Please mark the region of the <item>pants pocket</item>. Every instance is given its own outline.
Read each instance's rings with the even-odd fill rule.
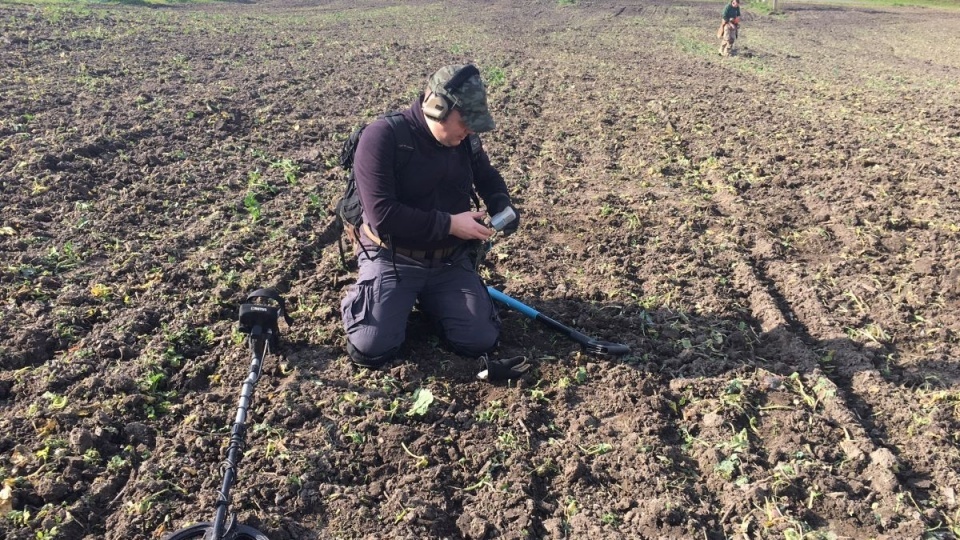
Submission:
[[[341,311],[345,330],[349,333],[368,321],[376,296],[376,279],[372,277],[358,281],[353,287],[341,303]]]

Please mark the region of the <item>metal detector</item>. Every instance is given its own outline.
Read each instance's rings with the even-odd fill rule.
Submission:
[[[239,331],[246,334],[252,353],[252,359],[249,373],[243,383],[239,403],[230,436],[227,457],[222,466],[223,480],[217,499],[214,521],[195,524],[171,533],[164,540],[270,540],[265,534],[249,526],[237,523],[235,514],[229,514],[230,492],[237,475],[237,470],[244,451],[247,413],[252,403],[254,388],[260,377],[264,356],[277,347],[279,337],[278,320],[281,315],[288,326],[293,322],[286,312],[284,300],[275,289],[260,289],[248,295],[245,303],[241,305],[239,316]]]

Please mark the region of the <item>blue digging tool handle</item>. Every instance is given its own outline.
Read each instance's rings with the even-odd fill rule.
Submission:
[[[504,304],[513,309],[520,312],[529,318],[536,319],[540,314],[538,311],[524,304],[501,292],[492,287],[488,286],[487,289],[493,299]]]
[[[580,332],[544,315],[536,310],[489,286],[487,288],[491,297],[496,300],[532,319],[539,321],[552,329],[565,335],[579,343],[590,353],[602,356],[620,356],[630,353],[630,348],[626,345],[604,341],[594,339]]]

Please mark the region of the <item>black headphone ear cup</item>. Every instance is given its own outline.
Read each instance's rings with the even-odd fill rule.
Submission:
[[[428,96],[423,105],[423,108],[425,115],[437,121],[443,121],[448,115],[451,109],[449,101],[444,96],[431,92]]]

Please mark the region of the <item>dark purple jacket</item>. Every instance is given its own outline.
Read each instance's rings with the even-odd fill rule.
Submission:
[[[476,166],[472,166],[469,136],[458,147],[445,147],[434,139],[422,115],[422,94],[402,115],[410,129],[415,149],[409,157],[409,161],[398,174],[395,170],[397,146],[392,127],[382,118],[373,122],[364,130],[355,152],[354,171],[363,210],[363,220],[384,240],[390,239],[395,247],[427,250],[448,248],[465,242],[449,234],[451,215],[472,210],[472,187],[485,202],[495,193],[509,194],[503,178],[491,164],[485,151],[481,151]]]

